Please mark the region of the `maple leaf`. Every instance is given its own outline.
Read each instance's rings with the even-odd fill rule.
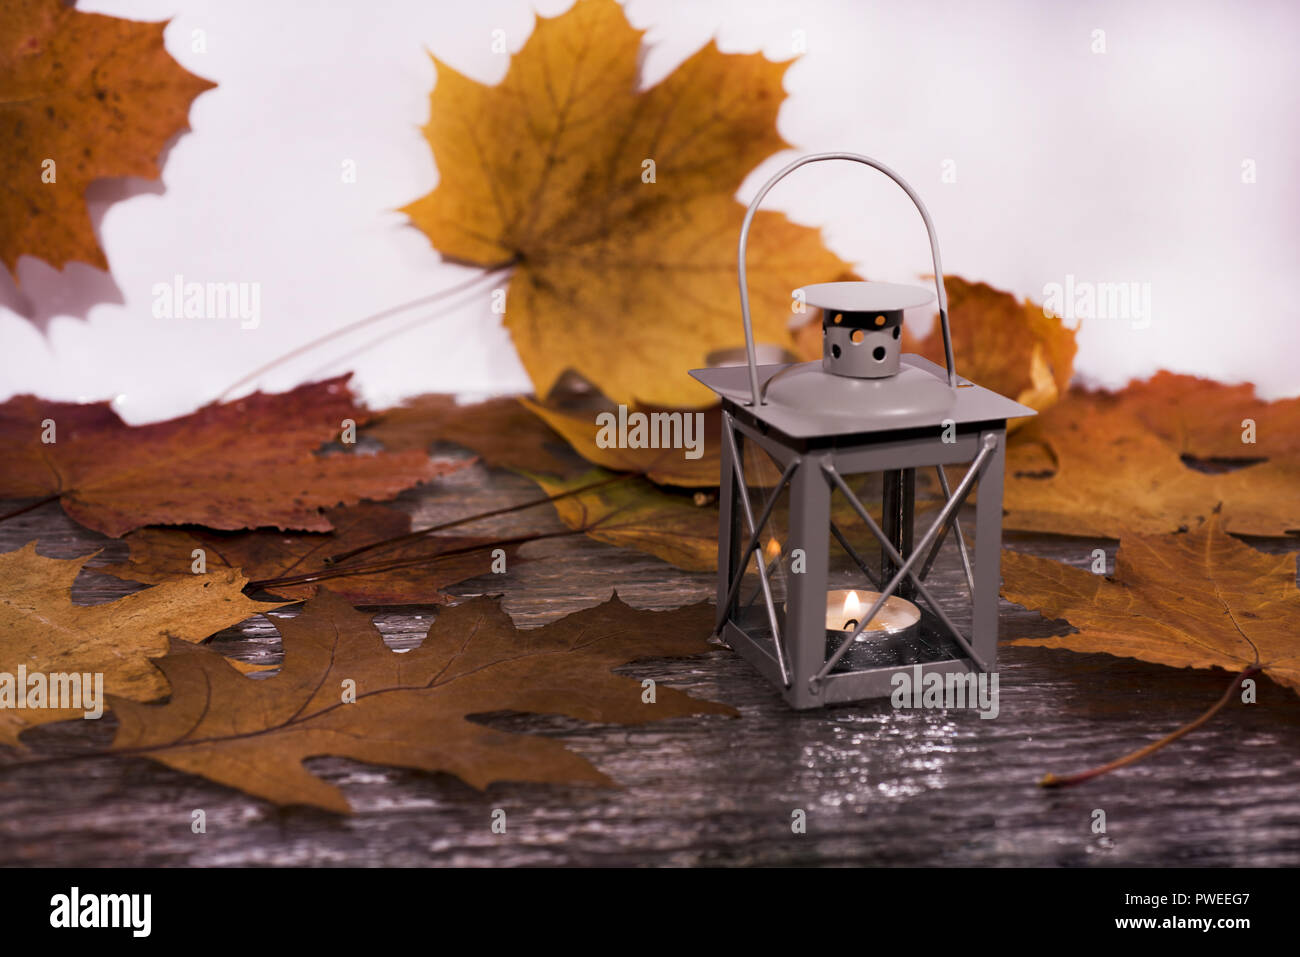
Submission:
[[[280,621],[285,657],[282,672],[262,681],[244,678],[215,653],[178,642],[158,663],[174,689],[169,701],[158,706],[113,701],[120,726],[112,750],[138,755],[281,804],[312,805],[345,814],[352,809],[340,791],[302,767],[307,757],[331,755],[370,763],[452,773],[477,789],[501,781],[612,783],[605,775],[554,739],[491,730],[467,716],[507,710],[566,716],[586,721],[637,724],[686,714],[735,714],[734,709],[659,685],[653,704],[643,702],[641,682],[612,674],[610,669],[644,658],[689,656],[705,652],[713,613],[705,603],[665,612],[635,611],[616,598],[537,629],[518,631],[495,599],[479,598],[442,610],[420,646],[403,654],[390,651],[368,617],[325,589],[296,618]],[[355,681],[355,702],[343,702],[340,689],[345,681]]]
[[[613,473],[598,468],[566,479],[536,473],[528,475],[549,495],[556,496],[581,490],[552,502],[559,517],[570,529],[583,530],[592,539],[620,547],[627,547],[651,554],[679,568],[690,571],[708,571],[716,569],[718,546],[718,508],[711,496],[704,505],[697,504],[693,496],[661,490],[646,480],[631,476],[620,479]]]
[[[1051,619],[1065,619],[1080,632],[1060,637],[1017,639],[1010,644],[1130,657],[1172,667],[1243,669],[1256,663],[1277,682],[1300,693],[1300,591],[1296,586],[1297,563],[1295,554],[1267,555],[1231,538],[1216,518],[1188,534],[1123,537],[1116,557],[1114,577],[1104,577],[1047,559],[1008,550],[1002,553],[1003,596]]]
[[[24,664],[28,673],[102,674],[105,692],[128,700],[153,700],[168,694],[168,684],[150,659],[166,652],[170,638],[196,643],[223,629],[282,604],[255,602],[241,594],[247,579],[233,571],[188,578],[144,590],[110,602],[87,606],[74,605],[70,598],[71,586],[91,555],[65,560],[40,556],[33,541],[17,551],[0,554],[0,671],[12,675]],[[31,726],[83,716],[85,710],[47,707],[39,709],[0,709],[0,742],[20,748],[19,735]],[[235,673],[262,669],[232,660],[226,664]]]
[[[1169,409],[1165,392],[1138,385],[1115,394],[1072,389],[1067,398],[1022,428],[1008,444],[1004,526],[1021,530],[1119,538],[1127,534],[1154,534],[1202,527],[1220,504],[1225,529],[1236,534],[1277,536],[1300,529],[1300,460],[1286,455],[1226,473],[1210,474],[1188,467],[1172,434],[1178,430],[1176,420],[1165,420]],[[1214,428],[1229,428],[1213,448],[1243,450],[1241,422],[1225,423],[1209,411],[1197,433],[1204,449]],[[1193,419],[1201,409],[1213,410],[1217,398],[1214,389],[1179,397],[1180,415]],[[1288,415],[1289,404],[1268,431],[1275,436]],[[1150,423],[1163,421],[1158,430]],[[1273,439],[1279,446],[1289,440]]]
[[[636,472],[656,483],[686,487],[716,487],[720,481],[721,407],[715,406],[705,411],[660,409],[651,407],[636,406],[626,410],[629,421],[635,415],[646,416],[648,442],[651,428],[661,438],[663,433],[653,416],[677,416],[679,426],[676,432],[668,431],[677,440],[685,440],[685,416],[701,415],[703,427],[698,433],[692,423],[692,437],[699,442],[700,457],[688,459],[684,445],[660,448],[633,448],[616,445],[602,447],[597,440],[603,427],[597,417],[603,412],[618,418],[620,410],[611,406],[567,408],[542,404],[525,398],[521,402],[568,442],[571,448],[592,464],[617,471]]]
[[[381,505],[365,504],[330,510],[325,514],[336,530],[329,534],[291,534],[265,529],[244,532],[222,533],[203,529],[145,528],[124,537],[131,551],[128,562],[96,567],[93,571],[148,584],[192,577],[193,549],[203,549],[208,570],[236,568],[255,582],[324,570],[328,556],[410,533],[410,515]],[[488,547],[493,539],[467,536],[439,535],[389,546],[372,557],[383,561],[407,559],[430,554],[437,549],[458,550],[484,546],[478,551],[450,555],[435,562],[329,579],[331,589],[352,603],[376,605],[441,604],[451,599],[441,588],[492,572],[492,560]],[[316,583],[267,585],[268,593],[297,601],[317,594]],[[510,562],[523,561],[514,547],[502,546]],[[347,570],[348,565],[335,565],[329,571]]]
[[[107,262],[96,240],[83,197],[87,186],[94,178],[128,176],[158,179],[156,159],[168,139],[185,126],[193,97],[216,85],[186,72],[165,52],[163,40],[164,23],[143,23],[77,11],[62,0],[15,0],[6,4],[3,37],[0,41],[0,180],[6,187],[0,194],[0,259],[12,274],[21,254],[36,256],[59,268],[76,259],[107,270]]]
[[[458,404],[453,395],[429,394],[409,399],[401,406],[378,413],[364,429],[364,434],[379,441],[389,450],[427,450],[436,441],[450,442],[472,450],[489,466],[519,468],[561,474],[572,468],[572,461],[556,455],[554,449],[563,449],[564,441],[544,425],[514,397],[502,397],[479,403]]]
[[[1160,371],[1148,380],[1133,382],[1107,400],[1111,406],[1127,411],[1178,454],[1208,465],[1246,463],[1266,459],[1293,470],[1300,470],[1300,397],[1269,402],[1256,397],[1253,384],[1230,385],[1193,376]]]
[[[1042,307],[980,282],[972,282],[953,276],[945,276],[954,356],[959,374],[978,384],[1040,411],[1052,406],[1066,390],[1073,373],[1073,361],[1077,351],[1076,332],[1064,327],[1059,318],[1045,316]],[[917,353],[941,365],[945,362],[942,332],[937,321],[923,340],[916,340],[904,329],[902,351]]]
[[[227,403],[208,405],[187,416],[145,426],[127,427],[105,403],[82,405],[45,401],[26,394],[0,404],[0,442],[6,450],[0,481],[0,498],[58,496],[65,511],[80,524],[115,537],[149,524],[200,524],[221,530],[262,526],[327,531],[332,527],[322,509],[369,499],[386,499],[417,483],[459,468],[466,463],[432,462],[422,453],[314,455],[322,444],[338,438],[345,419],[361,424],[369,415],[354,403],[344,376],[273,395],[259,393]]]
[[[707,352],[740,342],[735,244],[745,210],[733,197],[750,171],[772,152],[788,147],[775,130],[786,63],[771,63],[759,55],[722,54],[712,41],[652,88],[638,92],[641,31],[632,28],[615,0],[583,0],[556,18],[540,18],[498,86],[481,85],[439,61],[426,132],[440,176],[436,189],[403,210],[446,258],[491,267],[513,264],[504,322],[538,394],[545,397],[567,369],[577,371],[613,401],[677,408],[708,406],[715,398],[684,373],[704,364]],[[818,230],[795,225],[776,212],[757,215],[748,252],[756,339],[785,345],[791,290],[805,282],[844,275],[849,266],[824,248]]]

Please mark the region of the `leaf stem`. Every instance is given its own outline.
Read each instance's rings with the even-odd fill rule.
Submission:
[[[435,562],[442,559],[494,548],[584,533],[587,528],[545,533],[536,533],[488,541],[469,546],[447,549],[396,559],[323,569],[319,571],[248,582],[245,589],[255,590],[313,583],[318,581],[388,571]]]
[[[1257,664],[1252,664],[1236,675],[1220,699],[1211,707],[1197,718],[1158,740],[1109,763],[1080,772],[1059,777],[1048,772],[1039,782],[1039,786],[1046,788],[1058,788],[1076,785],[1136,762],[1200,727],[1226,706],[1240,683],[1263,669]]]
[[[45,497],[6,513],[0,516],[0,522],[7,520],[33,510],[42,506],[59,500],[63,493],[59,492]]]
[[[279,356],[249,373],[225,389],[214,401],[222,402],[236,390],[282,364],[330,341],[414,307],[429,304],[464,291],[513,266],[518,262],[518,256],[484,268],[483,272],[465,281],[426,296],[393,306],[355,321],[295,348]]]

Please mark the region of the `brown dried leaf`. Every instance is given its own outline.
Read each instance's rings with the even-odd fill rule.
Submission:
[[[1134,382],[1110,398],[1113,406],[1128,412],[1179,454],[1205,463],[1247,461],[1263,458],[1300,471],[1300,397],[1269,402],[1256,396],[1253,384],[1231,385],[1161,370],[1149,380]]]
[[[1072,390],[1063,401],[1025,426],[1008,442],[1004,526],[1022,530],[1117,538],[1134,534],[1155,534],[1202,527],[1220,505],[1225,529],[1239,535],[1283,535],[1300,528],[1300,458],[1286,453],[1286,424],[1294,413],[1291,403],[1267,404],[1256,410],[1273,449],[1282,452],[1277,458],[1218,475],[1191,468],[1181,457],[1180,422],[1194,421],[1202,411],[1205,415],[1195,433],[1198,448],[1223,452],[1241,448],[1248,457],[1256,446],[1242,445],[1240,421],[1222,421],[1214,411],[1218,396],[1214,387],[1178,396],[1179,419],[1170,416],[1171,396],[1156,382],[1136,385],[1116,394]]]
[[[514,397],[498,398],[479,403],[459,405],[452,395],[430,394],[410,399],[401,406],[378,413],[364,431],[366,435],[380,441],[388,450],[427,450],[436,441],[450,442],[472,450],[488,465],[562,474],[572,468],[572,461],[557,457],[553,449],[561,449],[565,443]]]
[[[82,405],[45,401],[29,395],[17,396],[0,405],[0,443],[6,450],[0,481],[0,499],[58,495],[65,511],[81,524],[114,537],[150,524],[198,524],[221,530],[266,526],[328,532],[332,527],[322,509],[368,499],[385,500],[418,483],[462,467],[464,463],[432,462],[421,452],[376,455],[312,454],[323,444],[338,439],[345,419],[364,424],[369,414],[355,404],[344,376],[273,395],[258,393],[231,402],[206,406],[187,416],[145,426],[127,427],[105,403]],[[54,443],[43,442],[48,420],[54,422]]]
[[[441,611],[420,647],[400,654],[389,651],[368,617],[324,589],[296,618],[279,622],[286,656],[282,672],[264,681],[242,677],[216,654],[177,642],[159,664],[174,688],[170,702],[152,706],[114,701],[120,725],[113,747],[281,804],[311,805],[342,813],[352,810],[342,793],[304,768],[304,759],[328,754],[374,764],[450,772],[480,790],[495,781],[612,783],[604,774],[555,739],[497,731],[468,720],[468,716],[506,710],[567,716],[586,721],[633,724],[690,714],[736,714],[731,708],[658,686],[655,703],[643,703],[641,682],[612,674],[610,669],[644,658],[687,656],[706,652],[713,611],[704,603],[667,612],[638,611],[616,598],[538,629],[518,631],[495,599],[479,598]],[[347,680],[355,681],[355,702],[344,703],[341,689]]]
[[[0,671],[14,676],[23,664],[29,673],[102,673],[105,693],[144,702],[167,695],[169,685],[150,659],[165,653],[170,639],[196,643],[223,629],[281,604],[250,601],[241,592],[247,580],[230,570],[159,585],[107,603],[88,606],[73,605],[70,598],[71,586],[91,555],[65,560],[40,556],[33,541],[18,551],[0,554]],[[0,742],[20,748],[19,735],[32,726],[84,716],[82,709],[4,709],[0,710]],[[234,673],[263,669],[211,655]]]
[[[1130,657],[1172,667],[1221,668],[1237,671],[1256,663],[1274,680],[1300,693],[1300,591],[1296,586],[1296,554],[1266,555],[1228,536],[1219,520],[1186,534],[1123,537],[1116,559],[1114,577],[1103,577],[1058,562],[1012,551],[1002,553],[1003,596],[1051,619],[1065,619],[1080,632],[1062,637],[1018,639],[1010,644]]]
[[[145,528],[125,536],[130,552],[129,561],[92,570],[147,584],[192,577],[193,549],[203,549],[208,570],[238,568],[254,582],[323,570],[327,557],[378,541],[403,535],[410,531],[410,515],[384,506],[365,504],[327,511],[327,517],[336,530],[328,534],[295,534],[263,529],[246,532],[221,533],[202,529]],[[441,588],[490,573],[492,561],[488,547],[479,551],[450,556],[432,563],[328,579],[330,589],[356,605],[442,604],[452,599]],[[438,549],[460,549],[491,544],[492,539],[449,535],[437,535],[376,550],[332,569],[344,569],[358,563],[404,559],[428,554]],[[267,592],[287,599],[300,600],[315,596],[319,586],[313,583],[270,586]],[[527,559],[518,557],[516,547],[505,546],[510,565]]]
[[[164,23],[145,23],[78,11],[62,0],[12,0],[6,5],[0,51],[0,183],[0,260],[12,273],[21,254],[34,255],[58,268],[75,259],[108,269],[84,202],[85,188],[96,178],[128,176],[158,179],[157,158],[167,140],[186,126],[191,100],[215,84],[187,73],[165,52],[163,40]],[[45,177],[47,159],[55,162],[53,182]]]
[[[514,265],[504,322],[538,394],[545,397],[566,371],[577,371],[616,403],[699,408],[713,403],[714,395],[685,375],[712,351],[740,343],[735,243],[745,210],[733,197],[746,177],[763,159],[787,146],[775,129],[787,63],[771,63],[761,55],[723,54],[712,41],[652,88],[640,91],[641,36],[613,0],[581,0],[563,15],[539,20],[498,86],[486,87],[436,60],[437,76],[426,133],[440,174],[436,190],[405,208],[412,221],[445,257],[484,266]],[[801,284],[842,274],[848,265],[824,248],[818,230],[796,225],[777,212],[758,213],[748,251],[755,332],[760,341],[787,345],[791,291]]]
[[[1066,390],[1073,373],[1073,361],[1077,350],[1075,330],[1066,329],[1058,318],[1045,316],[1042,307],[980,282],[972,282],[953,276],[945,276],[953,350],[958,373],[979,385],[1009,397],[1041,412],[1054,404]],[[945,359],[942,332],[937,320],[925,339],[917,341],[904,329],[903,352],[915,352],[943,366]]]

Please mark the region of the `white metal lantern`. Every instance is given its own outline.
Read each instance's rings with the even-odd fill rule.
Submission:
[[[739,278],[748,365],[694,370],[691,374],[722,399],[722,433],[717,634],[778,686],[789,703],[799,709],[890,694],[893,675],[903,668],[925,675],[992,671],[996,663],[1002,491],[1007,419],[1035,414],[1033,410],[956,375],[939,250],[932,221],[922,201],[901,177],[869,156],[826,152],[797,159],[769,180],[750,204],[739,235]],[[925,288],[874,282],[827,282],[802,288],[806,303],[821,310],[824,348],[821,361],[758,366],[750,316],[745,254],[751,222],[762,200],[777,182],[801,166],[825,160],[848,160],[874,167],[895,181],[915,203],[929,234],[947,369],[914,354],[901,354],[900,335],[905,310],[928,305],[935,297]],[[913,535],[917,471],[932,471],[945,500],[923,534]],[[966,594],[935,594],[926,579],[944,550],[961,557]],[[969,547],[957,512],[978,485],[973,547]],[[955,488],[950,488],[945,466],[967,466]]]

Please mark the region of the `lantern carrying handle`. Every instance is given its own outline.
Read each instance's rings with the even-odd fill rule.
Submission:
[[[915,205],[923,220],[929,237],[944,346],[948,383],[951,388],[956,388],[957,383],[939,247],[933,223],[927,209],[918,195],[903,178],[882,163],[865,155],[841,152],[809,154],[795,160],[777,173],[765,183],[748,207],[740,232],[738,252],[738,272],[742,315],[744,324],[749,375],[752,395],[751,405],[765,404],[765,397],[760,393],[747,282],[746,254],[749,232],[755,213],[768,192],[783,178],[798,168],[811,163],[829,160],[846,160],[861,163],[882,172],[902,188]]]

